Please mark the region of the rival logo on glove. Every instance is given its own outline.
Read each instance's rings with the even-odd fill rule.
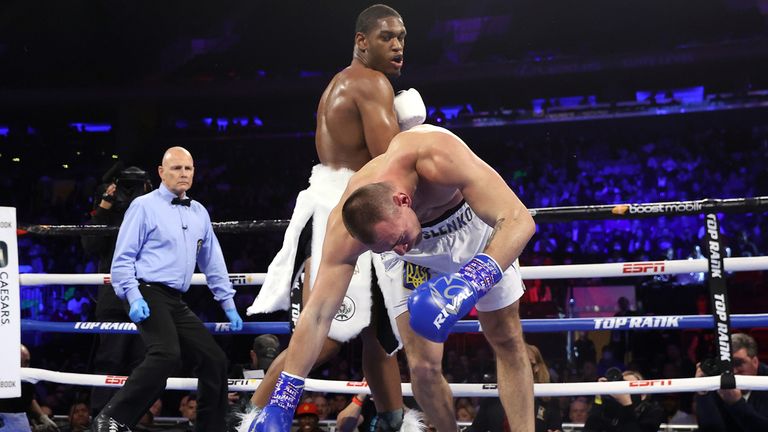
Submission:
[[[448,278],[447,286],[441,295],[434,287],[430,287],[431,294],[437,302],[441,302],[443,298],[451,299],[451,303],[445,305],[433,321],[433,325],[439,330],[446,319],[449,315],[456,315],[459,311],[463,302],[467,299],[473,296],[473,291],[466,286],[466,282],[459,278],[452,275]]]

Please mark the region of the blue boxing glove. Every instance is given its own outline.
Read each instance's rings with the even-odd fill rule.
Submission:
[[[420,286],[408,297],[408,309],[410,313],[410,325],[416,333],[431,341],[442,343],[447,339],[451,329],[457,321],[471,311],[477,302],[481,298],[497,283],[501,280],[503,274],[502,270],[493,258],[486,254],[478,254],[456,273],[445,276],[434,277]]]
[[[230,329],[233,331],[238,331],[242,330],[243,326],[243,322],[236,309],[228,309],[224,311],[226,315],[230,322]]]
[[[149,306],[143,298],[138,298],[130,304],[129,316],[131,320],[135,323],[139,323],[149,317],[150,313]]]
[[[301,397],[303,390],[305,381],[303,378],[283,372],[281,372],[268,404],[263,409],[251,424],[248,429],[249,432],[290,432],[295,411]]]

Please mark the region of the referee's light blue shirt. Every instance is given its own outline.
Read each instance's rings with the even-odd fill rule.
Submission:
[[[185,293],[189,288],[196,263],[205,275],[211,291],[224,310],[235,309],[233,298],[235,291],[229,279],[222,251],[212,228],[209,214],[203,205],[193,200],[190,207],[170,204],[176,196],[161,183],[159,188],[134,200],[127,211],[119,231],[111,268],[112,285],[118,297],[131,303],[141,297],[138,280],[160,283]]]

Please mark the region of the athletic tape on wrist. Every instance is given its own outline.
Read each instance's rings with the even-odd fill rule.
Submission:
[[[269,405],[278,406],[285,410],[293,412],[297,406],[303,391],[305,382],[304,378],[282,372],[279,377],[274,390],[270,398]]]
[[[481,297],[487,293],[492,287],[502,279],[503,273],[497,262],[489,255],[481,253],[472,258],[468,263],[459,270],[459,274],[473,285]]]

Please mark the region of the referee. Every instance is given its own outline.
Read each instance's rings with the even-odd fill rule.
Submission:
[[[182,355],[195,359],[198,378],[197,418],[194,431],[224,431],[227,405],[227,358],[201,321],[182,300],[181,295],[188,290],[196,263],[200,267],[215,298],[221,305],[235,332],[242,329],[242,320],[236,310],[233,299],[234,294],[220,246],[212,228],[209,215],[203,205],[187,197],[186,192],[192,186],[194,170],[192,155],[183,147],[172,147],[166,151],[158,171],[162,181],[159,188],[134,200],[126,213],[119,232],[111,269],[112,284],[118,297],[124,301],[131,320],[136,323],[147,350],[145,359],[133,372],[123,386],[94,420],[93,432],[128,432],[162,393],[167,379],[180,365]]]

